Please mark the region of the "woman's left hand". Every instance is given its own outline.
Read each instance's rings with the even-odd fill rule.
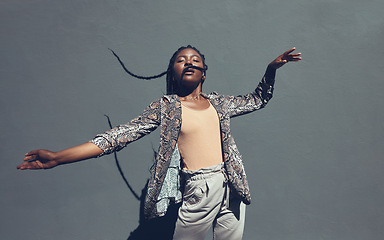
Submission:
[[[291,53],[296,49],[295,47],[285,52],[281,55],[279,56],[268,65],[268,67],[270,67],[274,69],[277,69],[281,67],[288,62],[292,61],[295,62],[299,61],[303,58],[299,57],[301,56],[301,53]]]

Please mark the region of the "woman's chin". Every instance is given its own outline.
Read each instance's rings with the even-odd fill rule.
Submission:
[[[191,80],[184,79],[182,82],[182,86],[183,88],[187,88],[191,89],[192,88],[196,88],[200,85],[201,81]]]

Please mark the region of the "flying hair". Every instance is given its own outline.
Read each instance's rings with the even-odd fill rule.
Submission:
[[[174,72],[173,67],[177,56],[182,50],[187,49],[189,48],[194,50],[200,55],[203,62],[204,69],[196,66],[190,66],[184,69],[181,78],[182,78],[187,70],[193,68],[191,69],[196,69],[203,72],[206,76],[206,71],[208,67],[205,63],[205,58],[203,54],[201,54],[199,50],[194,47],[190,45],[187,46],[183,46],[178,49],[172,56],[169,62],[169,64],[167,70],[159,74],[151,76],[143,76],[137,75],[128,70],[125,65],[121,60],[119,56],[111,49],[109,49],[116,58],[126,73],[127,73],[133,77],[144,80],[150,80],[159,78],[165,75],[166,75],[166,85],[167,95],[173,94],[177,93],[178,86],[176,82],[174,80],[173,82],[174,76]]]

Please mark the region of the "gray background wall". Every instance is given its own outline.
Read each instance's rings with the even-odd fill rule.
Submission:
[[[0,208],[0,239],[125,239],[138,225],[139,203],[128,190],[118,173],[112,155],[44,171],[17,171],[15,166],[22,161],[24,153],[37,148],[59,150],[83,143],[109,127],[103,114],[109,114],[114,124],[124,123],[137,115],[153,100],[165,92],[164,79],[148,82],[134,79],[125,74],[107,48],[113,48],[135,73],[145,75],[156,74],[166,69],[170,56],[180,45],[193,44],[206,55],[209,70],[204,92],[217,91],[224,94],[239,94],[249,92],[261,78],[268,63],[282,52],[294,46],[303,54],[303,62],[288,64],[278,71],[275,95],[267,108],[253,114],[234,119],[232,129],[245,162],[253,196],[253,204],[248,207],[244,239],[377,240],[384,236],[384,199],[383,176],[384,164],[383,89],[384,21],[382,17],[384,2],[379,0],[294,0],[288,1],[266,0],[159,1],[121,0],[74,0],[68,1],[48,0],[2,0],[0,4],[0,87],[1,127]],[[151,146],[157,148],[158,131],[131,145],[119,153],[123,169],[134,189],[139,192],[144,186],[152,160]]]

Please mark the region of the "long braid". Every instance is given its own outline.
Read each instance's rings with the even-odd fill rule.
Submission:
[[[133,73],[126,68],[124,64],[116,53],[111,49],[109,49],[117,59],[118,60],[120,64],[127,73],[132,76],[139,79],[149,80],[159,78],[165,75],[168,71],[163,72],[157,75],[147,77],[145,76],[140,76]]]
[[[146,80],[150,80],[162,77],[166,74],[166,89],[167,95],[173,94],[177,93],[177,88],[178,88],[177,84],[174,80],[174,71],[173,69],[174,63],[178,54],[183,50],[189,48],[194,50],[201,56],[203,63],[204,67],[203,71],[206,75],[206,69],[207,71],[208,67],[205,63],[205,58],[203,54],[201,54],[199,50],[194,47],[190,45],[186,46],[183,46],[178,49],[172,56],[169,62],[168,69],[165,71],[157,75],[147,77],[145,76],[140,76],[133,73],[126,68],[124,64],[120,59],[118,55],[111,49],[109,49],[117,59],[125,71],[126,72],[130,75],[136,78]]]

